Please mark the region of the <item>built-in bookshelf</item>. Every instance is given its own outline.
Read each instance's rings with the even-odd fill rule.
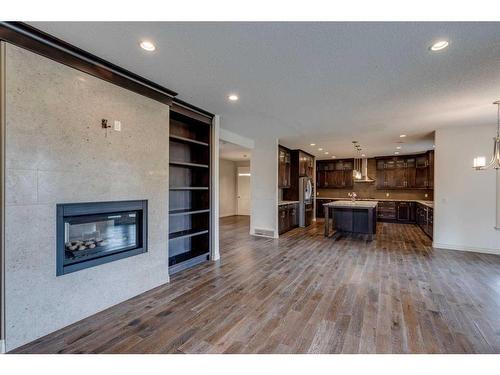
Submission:
[[[191,114],[188,108],[173,106],[170,113],[170,124],[169,207],[169,263],[170,273],[174,273],[208,260],[210,256],[211,206],[211,119],[206,118],[195,112]]]

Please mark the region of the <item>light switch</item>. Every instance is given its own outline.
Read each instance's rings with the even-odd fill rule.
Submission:
[[[117,120],[115,120],[114,123],[114,130],[117,131],[121,131],[121,122]]]

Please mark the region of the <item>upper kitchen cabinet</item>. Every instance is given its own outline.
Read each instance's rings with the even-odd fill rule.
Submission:
[[[299,176],[302,177],[308,177],[312,178],[314,174],[314,157],[311,155],[299,150],[298,154],[299,160]]]
[[[283,193],[282,200],[296,201],[299,200],[299,181],[300,177],[308,177],[312,178],[314,175],[314,156],[311,155],[301,150],[289,150],[282,146],[280,146],[280,151],[283,150],[287,152],[290,163],[283,163],[283,165],[289,168],[288,172],[284,172],[286,177],[288,174],[288,184],[281,186],[281,182],[279,188],[287,187],[281,192]],[[280,160],[280,172],[282,167],[281,158]]]
[[[286,149],[285,147],[279,146],[279,156],[278,154],[279,159],[278,180],[278,188],[290,188],[291,184],[291,155],[290,150]]]
[[[430,150],[427,154],[428,158],[428,188],[433,189],[434,187],[434,150]]]
[[[383,157],[377,158],[376,167],[377,165],[377,189],[433,189],[433,150],[424,154],[396,157]]]
[[[319,188],[326,188],[337,189],[335,188],[345,189],[353,187],[353,171],[354,163],[353,159],[342,159],[344,160],[327,161],[323,160],[317,162],[317,170],[316,174],[317,186]]]

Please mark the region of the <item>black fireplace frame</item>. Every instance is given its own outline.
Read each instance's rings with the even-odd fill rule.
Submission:
[[[148,200],[135,200],[133,201],[116,201],[57,204],[56,235],[56,275],[59,276],[118,260],[144,253],[148,251]],[[64,222],[64,218],[70,216],[90,215],[112,213],[128,211],[137,210],[142,212],[139,225],[143,226],[140,231],[139,246],[133,249],[112,254],[69,265],[64,265],[65,253]]]

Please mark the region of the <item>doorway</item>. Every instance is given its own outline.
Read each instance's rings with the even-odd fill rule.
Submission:
[[[251,174],[250,170],[251,156],[251,149],[226,141],[221,140],[219,145],[220,147],[219,158],[219,215],[220,221],[219,232],[224,232],[225,228],[238,223],[249,232],[251,209]],[[223,243],[222,236],[221,237],[221,245]]]
[[[251,179],[250,171],[250,167],[243,166],[245,167],[237,167],[237,215],[241,215],[250,216],[250,177]]]

